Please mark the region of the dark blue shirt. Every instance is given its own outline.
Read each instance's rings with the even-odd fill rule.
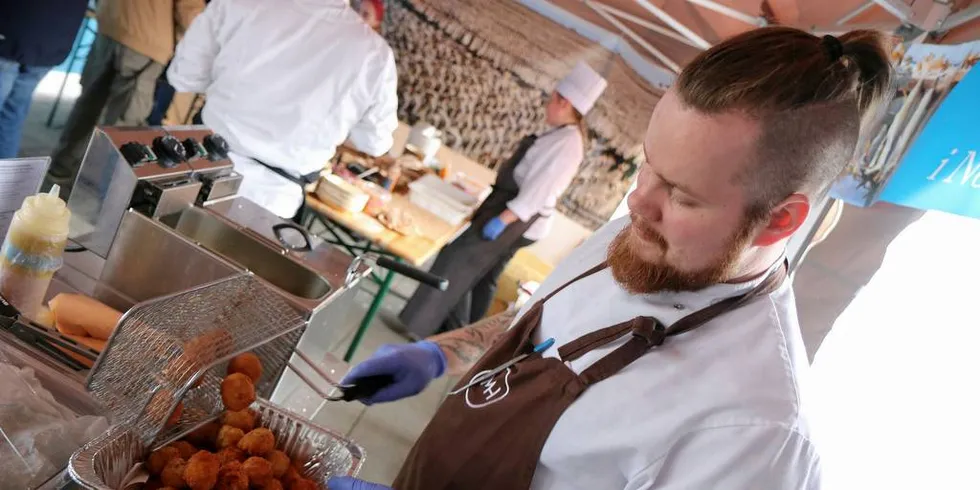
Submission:
[[[87,8],[88,0],[0,0],[0,58],[16,61],[21,64],[33,66],[55,66],[61,63],[69,54]]]

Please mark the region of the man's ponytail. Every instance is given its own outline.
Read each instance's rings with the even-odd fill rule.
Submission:
[[[854,88],[861,113],[865,115],[875,107],[877,102],[882,100],[890,89],[890,85],[892,77],[892,68],[883,34],[877,31],[863,30],[855,30],[838,37],[842,47],[842,62],[850,69],[854,70],[856,78],[856,87]]]

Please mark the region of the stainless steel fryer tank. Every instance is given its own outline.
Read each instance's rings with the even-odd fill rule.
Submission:
[[[284,292],[303,300],[322,302],[332,290],[330,283],[323,277],[262,242],[244,229],[236,227],[201,208],[187,207],[179,213],[161,218],[161,222],[168,226],[181,235],[244,269],[249,270]]]

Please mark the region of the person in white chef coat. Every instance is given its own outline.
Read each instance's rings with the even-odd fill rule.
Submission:
[[[348,139],[361,151],[377,157],[387,152],[393,144],[393,133],[397,126],[397,72],[392,50],[344,0],[214,0],[193,22],[177,49],[166,75],[177,91],[204,93],[207,101],[202,114],[204,123],[228,141],[235,168],[244,178],[239,194],[283,218],[294,218],[304,199],[302,183],[312,181],[335,153],[336,147]]]
[[[420,288],[412,295],[399,317],[409,334],[422,338],[434,333],[466,326],[482,318],[488,311],[495,294],[497,282],[505,267],[518,250],[544,238],[550,231],[557,201],[571,182],[583,160],[586,134],[583,118],[595,104],[607,85],[606,80],[586,63],[580,61],[550,95],[544,111],[545,120],[550,129],[541,134],[527,135],[519,144],[510,158],[497,169],[497,177],[490,195],[475,212],[469,228],[455,240],[441,250],[429,272],[448,279],[450,289],[442,291],[431,288]]]
[[[872,30],[820,37],[789,27],[769,27],[747,32],[711,47],[691,62],[656,106],[643,142],[646,158],[628,202],[630,215],[607,224],[561,263],[517,316],[507,313],[416,343],[385,346],[351,371],[342,382],[356,384],[368,376],[391,375],[391,383],[363,401],[376,404],[411,396],[441,375],[463,375],[412,449],[392,487],[398,490],[484,489],[769,490],[821,488],[821,463],[808,426],[806,357],[785,262],[785,245],[856,152],[862,118],[888,90],[892,72],[884,36]],[[388,486],[347,478],[330,480],[330,490],[380,490]]]

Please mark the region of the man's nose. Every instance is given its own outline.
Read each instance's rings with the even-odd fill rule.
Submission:
[[[631,212],[638,215],[648,222],[659,222],[662,218],[662,198],[655,188],[651,189],[642,187],[637,187],[630,195],[627,200],[627,205]]]

